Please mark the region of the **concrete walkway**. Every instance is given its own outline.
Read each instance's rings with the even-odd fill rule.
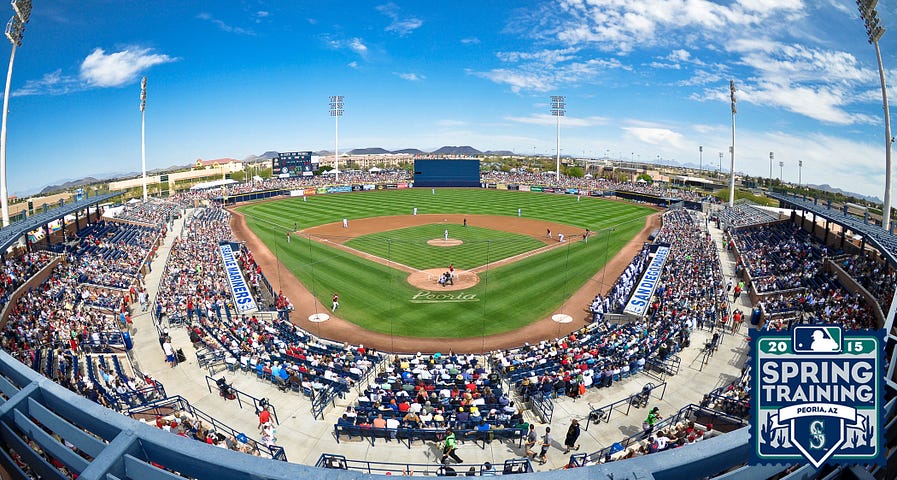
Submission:
[[[310,401],[297,393],[281,392],[269,383],[239,371],[219,373],[216,378],[224,375],[236,388],[254,396],[268,398],[275,407],[280,421],[276,436],[291,462],[313,465],[322,453],[340,454],[350,459],[386,462],[430,464],[428,469],[414,468],[417,473],[435,472],[442,445],[415,443],[410,450],[402,443],[378,440],[374,446],[363,440],[343,440],[337,445],[332,428],[347,405],[355,404],[355,393],[339,401],[336,408],[330,409],[322,422],[312,419]],[[700,330],[693,333],[691,347],[680,352],[681,363],[680,374],[670,378],[663,399],[652,398],[647,408],[631,410],[629,416],[614,411],[610,422],[591,426],[580,436],[581,452],[593,452],[640,431],[642,422],[651,407],[658,406],[664,416],[674,413],[687,404],[700,402],[704,394],[737,378],[748,353],[745,329],[741,334],[724,336],[719,350],[708,364],[701,365],[701,348],[710,337],[710,331]],[[164,383],[168,395],[181,395],[193,405],[252,438],[259,439],[257,418],[251,405],[239,408],[236,402],[223,400],[215,389],[210,393],[205,381],[206,371],[197,365],[195,354],[183,327],[170,330],[174,348],[183,348],[188,360],[173,369],[165,363],[151,314],[139,311],[139,304],[133,316],[134,356],[141,370]],[[562,468],[569,457],[563,454],[563,438],[571,419],[578,418],[584,426],[590,407],[597,408],[637,393],[648,382],[659,384],[658,379],[640,374],[615,383],[612,388],[590,389],[578,400],[567,398],[556,399],[552,430],[555,443],[548,456],[548,464],[534,467],[538,471]],[[457,454],[467,462],[501,464],[505,459],[523,457],[523,450],[516,447],[516,443],[494,441],[483,449],[471,442],[460,444]],[[179,218],[167,235],[145,281],[151,299],[155,299],[164,264],[176,235],[180,234],[184,220]],[[710,225],[711,233],[720,250],[723,272],[728,277],[734,275],[734,260],[721,242],[722,232]],[[746,295],[737,303],[748,315],[751,307],[745,303]],[[541,436],[546,425],[537,424],[537,431]],[[461,474],[467,469],[459,467]]]

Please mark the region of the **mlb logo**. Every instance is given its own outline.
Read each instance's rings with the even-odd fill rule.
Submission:
[[[823,326],[795,326],[792,331],[792,346],[794,353],[840,353],[842,350],[842,331],[840,327],[836,326]]]

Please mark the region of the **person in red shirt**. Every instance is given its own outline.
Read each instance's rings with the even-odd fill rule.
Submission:
[[[270,422],[270,412],[269,412],[267,407],[266,407],[262,409],[262,410],[259,414],[259,424],[258,428],[260,428],[260,429],[266,424]]]

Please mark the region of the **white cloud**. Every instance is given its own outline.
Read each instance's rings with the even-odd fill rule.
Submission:
[[[334,38],[327,34],[323,34],[320,38],[328,48],[335,50],[349,49],[363,57],[367,54],[368,50],[367,46],[361,38],[355,37],[350,39]]]
[[[667,128],[647,127],[622,127],[627,135],[647,144],[658,146],[663,146],[673,148],[682,148],[686,145],[683,135]]]
[[[375,7],[378,11],[392,20],[390,24],[385,29],[384,31],[393,32],[400,36],[404,36],[409,34],[423,25],[423,21],[414,17],[402,18],[399,7],[393,2]]]
[[[549,28],[538,29],[566,45],[575,46],[593,45],[601,49],[626,54],[638,47],[673,44],[681,41],[680,31],[691,32],[707,37],[734,29],[755,28],[772,24],[772,20],[782,21],[804,15],[804,6],[802,0],[742,0],[725,5],[706,0],[644,0],[637,2],[614,0],[561,0],[560,5],[560,19],[551,19]]]
[[[260,18],[265,18],[269,16],[270,14],[270,12],[261,10],[256,13],[256,16]]]
[[[851,105],[873,99],[862,86],[872,84],[877,76],[875,71],[861,66],[853,55],[847,52],[815,48],[797,44],[787,44],[766,39],[746,39],[731,43],[730,50],[740,54],[740,62],[751,69],[754,75],[739,83],[737,99],[748,103],[779,108],[830,124],[843,125],[876,123],[875,119],[865,114],[850,112]],[[692,94],[693,99],[729,102],[728,93],[723,87],[707,88],[702,94]],[[707,75],[694,77],[684,83],[694,85],[718,83],[720,76]]]
[[[347,64],[350,68],[357,69],[359,68],[359,65],[357,61],[353,61]]]
[[[460,42],[465,45],[476,45],[480,44],[480,40],[476,37],[470,37],[466,38],[462,38]]]
[[[417,74],[415,73],[396,73],[394,74],[405,80],[412,81],[420,81],[426,79],[426,76]]]
[[[564,116],[561,120],[561,124],[566,127],[583,127],[603,125],[609,124],[609,119],[598,116],[593,116],[581,118]],[[512,122],[537,125],[555,125],[558,119],[550,114],[544,113],[542,114],[534,114],[525,117],[513,116],[506,116],[504,119]]]
[[[56,71],[46,74],[38,80],[27,80],[24,86],[12,92],[11,96],[46,95],[61,95],[84,90],[84,86],[80,80],[76,77],[62,74],[61,69],[57,69]]]
[[[368,47],[363,43],[361,39],[356,37],[350,40],[348,44],[349,48],[351,49],[360,55],[366,54]]]
[[[525,90],[539,92],[544,92],[555,89],[562,84],[574,84],[593,81],[600,75],[610,70],[617,69],[630,69],[614,58],[608,59],[595,58],[579,62],[570,62],[571,57],[563,51],[543,51],[530,53],[522,52],[506,52],[498,54],[499,58],[507,63],[515,63],[517,68],[497,68],[486,72],[468,71],[469,74],[488,79],[496,83],[508,85],[515,94]]]
[[[12,92],[12,96],[45,95],[63,95],[87,90],[92,88],[117,87],[136,81],[138,77],[151,67],[155,65],[173,62],[178,60],[167,55],[154,53],[149,48],[132,47],[121,51],[108,54],[101,48],[97,48],[82,61],[78,75],[64,74],[61,69],[45,74],[39,79],[31,79],[26,81],[24,86]]]
[[[216,26],[221,30],[228,33],[232,33],[240,35],[247,35],[251,36],[256,34],[253,30],[230,25],[221,20],[214,17],[211,14],[204,12],[198,14],[196,18],[209,22]]]
[[[177,60],[165,54],[154,54],[150,48],[132,47],[121,51],[108,54],[101,48],[96,49],[84,59],[80,67],[80,78],[90,86],[103,87],[117,87],[134,81],[140,73],[155,65],[173,62]]]

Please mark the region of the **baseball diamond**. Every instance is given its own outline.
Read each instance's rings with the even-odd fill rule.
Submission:
[[[618,258],[625,265],[650,232],[645,220],[652,210],[643,206],[599,199],[578,202],[575,196],[465,189],[440,189],[435,196],[428,190],[386,191],[279,200],[241,206],[232,220],[239,239],[247,241],[267,271],[279,271],[274,286],[296,300],[293,321],[325,337],[368,344],[395,351],[448,350],[444,339],[452,339],[451,348],[456,351],[482,351],[485,339],[490,348],[505,344],[514,345],[557,332],[557,325],[548,318],[554,313],[568,313],[576,320],[564,328],[572,332],[589,321],[583,307],[595,293],[617,278],[619,272],[603,272],[602,267]],[[332,291],[341,292],[339,317],[322,324],[306,325],[307,316],[324,310]],[[460,289],[438,283],[439,268],[447,271],[451,264],[457,270],[456,276],[471,286]],[[445,230],[463,244],[451,247],[428,246],[426,241],[443,236]],[[292,230],[295,223],[299,227],[293,243],[287,243],[283,232]],[[567,234],[564,243],[546,236],[545,230]],[[343,228],[341,218],[348,218],[349,229]],[[583,237],[587,228],[593,233],[588,241]],[[403,214],[417,207],[419,215]],[[414,273],[429,270],[412,281]]]

